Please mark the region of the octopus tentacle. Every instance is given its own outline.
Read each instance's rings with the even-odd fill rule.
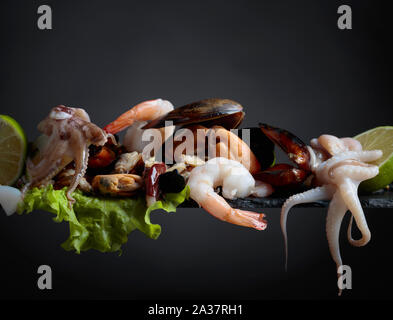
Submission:
[[[32,180],[31,185],[32,186],[43,186],[47,185],[49,181],[59,173],[70,161],[69,159],[65,158],[64,159],[60,159],[53,164],[50,164],[47,169],[45,173],[40,175],[41,176],[34,176],[34,180]]]
[[[346,178],[338,187],[341,195],[348,208],[351,212],[362,235],[360,239],[351,241],[351,244],[355,246],[364,246],[370,241],[371,237],[371,233],[368,227],[361,204],[357,195],[357,191],[358,183],[354,183],[353,181],[348,178]]]
[[[56,162],[63,156],[65,148],[68,144],[64,141],[51,141],[54,139],[50,139],[48,142],[52,147],[52,149],[46,150],[43,151],[40,157],[40,162],[36,165],[29,159],[27,159],[27,170],[34,180],[38,177],[43,176],[48,176],[48,170],[50,170],[54,167]],[[36,183],[32,180],[33,184]]]
[[[87,167],[88,163],[88,156],[89,154],[88,147],[83,147],[80,151],[77,158],[75,160],[75,173],[69,187],[67,191],[67,198],[70,202],[70,204],[74,203],[75,201],[72,195],[76,188],[79,184],[80,180],[84,177]]]
[[[361,143],[357,140],[353,138],[345,137],[344,138],[340,138],[340,139],[343,143],[346,148],[351,151],[362,151],[362,147]]]
[[[364,246],[370,239],[371,234],[367,226],[367,223],[359,200],[357,196],[357,190],[359,183],[359,181],[372,178],[378,174],[379,170],[377,166],[359,163],[359,165],[344,165],[334,170],[334,175],[342,176],[345,172],[346,179],[340,184],[339,189],[341,190],[343,197],[351,211],[353,215],[348,229],[348,241],[355,246]],[[362,233],[362,239],[355,240],[351,237],[352,221],[354,217]],[[349,205],[350,202],[352,206]]]
[[[319,144],[327,151],[333,156],[342,153],[346,151],[346,148],[343,141],[336,137],[331,135],[323,134],[325,135],[321,135],[318,139]]]
[[[333,259],[336,264],[337,269],[342,265],[342,261],[340,252],[339,241],[339,237],[341,224],[344,216],[348,209],[339,192],[337,191],[334,195],[330,203],[326,219],[326,234],[330,252]],[[341,295],[341,288],[338,294]]]
[[[378,175],[379,171],[378,167],[374,165],[366,164],[352,159],[352,164],[346,164],[349,163],[344,161],[340,163],[339,162],[337,167],[332,171],[332,176],[344,176],[354,181],[358,185],[360,181],[370,179]]]
[[[46,157],[42,158],[38,165],[43,167],[37,170],[37,166],[32,170],[29,168],[33,165],[29,158],[27,161],[28,169],[29,174],[31,178],[31,186],[38,186],[45,185],[55,176],[68,164],[72,161],[72,158],[61,154],[63,153],[57,153],[62,156],[56,159],[54,155],[55,154],[51,154]],[[61,148],[58,149],[61,150]]]
[[[347,231],[347,237],[348,241],[351,245],[356,246],[356,240],[352,238],[352,230],[353,218],[354,220],[353,214],[350,219],[350,220]]]
[[[362,246],[358,244],[358,240],[352,238],[352,228],[354,217],[352,214],[351,216],[347,231],[347,238],[349,243],[353,246]]]
[[[358,152],[350,151],[356,154],[354,158],[360,161],[365,162],[371,162],[376,160],[383,156],[383,152],[380,150],[369,150],[365,151],[362,151]]]
[[[288,246],[286,226],[287,221],[287,217],[290,209],[294,206],[301,203],[305,203],[316,202],[314,201],[329,199],[333,193],[331,186],[327,185],[326,186],[318,187],[304,192],[299,194],[294,195],[287,199],[282,207],[281,214],[281,227],[284,238],[285,250],[285,269],[287,269],[288,253]]]

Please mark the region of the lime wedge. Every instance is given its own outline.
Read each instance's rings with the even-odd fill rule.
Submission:
[[[13,118],[5,115],[0,115],[0,185],[13,185],[20,176],[24,168],[24,163],[26,155],[27,145],[26,137],[22,128]]]
[[[370,164],[379,165],[379,174],[373,178],[365,181],[360,184],[359,189],[366,192],[372,192],[380,189],[393,182],[393,126],[382,126],[367,131],[356,136],[354,138],[362,144],[363,150],[374,150],[378,149],[383,151],[383,156],[379,159]]]

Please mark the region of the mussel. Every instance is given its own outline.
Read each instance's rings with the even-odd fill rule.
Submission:
[[[164,127],[166,121],[172,121],[173,125],[183,127],[195,124],[198,124],[206,127],[210,127],[214,125],[219,125],[229,130],[238,127],[242,121],[245,114],[241,105],[233,100],[226,99],[210,98],[191,103],[181,107],[177,108],[163,116],[152,121],[143,127],[143,129],[156,128]]]
[[[185,180],[183,176],[179,174],[177,170],[172,170],[174,171],[169,171],[164,173],[159,176],[159,189],[160,189],[162,193],[176,193],[180,192],[184,189],[186,184]]]
[[[310,163],[310,153],[305,143],[301,139],[285,129],[274,127],[260,122],[259,126],[264,135],[287,154],[290,160],[297,165],[297,167],[287,164],[277,164],[254,175],[256,178],[282,189],[292,189],[296,187],[302,187],[302,185],[311,174]]]
[[[244,141],[246,141],[245,136],[245,130],[249,130],[249,146],[251,150],[259,161],[262,171],[270,167],[274,164],[275,160],[275,151],[274,153],[275,146],[273,142],[257,127],[249,127],[247,128],[243,128],[238,130],[238,136]]]
[[[260,123],[259,125],[261,130],[270,140],[276,144],[287,154],[291,161],[297,164],[299,168],[304,169],[302,170],[310,171],[310,154],[305,143],[301,139],[290,132],[286,130],[268,125],[269,124]]]

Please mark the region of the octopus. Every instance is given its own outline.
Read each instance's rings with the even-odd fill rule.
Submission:
[[[290,209],[297,204],[306,203],[322,200],[331,200],[329,206],[326,221],[326,232],[330,252],[338,270],[342,263],[339,245],[339,237],[340,229],[343,218],[349,209],[352,215],[348,229],[348,241],[354,246],[364,246],[370,241],[371,235],[361,204],[358,197],[358,186],[363,181],[375,177],[379,172],[378,166],[369,163],[376,160],[382,156],[382,151],[378,150],[363,150],[361,145],[357,140],[350,138],[340,138],[330,135],[322,135],[318,138],[310,141],[311,146],[307,146],[310,156],[309,164],[314,177],[316,187],[302,193],[293,195],[287,199],[282,208],[281,213],[281,226],[284,237],[285,245],[286,262],[288,255],[287,235],[286,228],[287,216]],[[352,238],[352,226],[353,218],[361,234],[361,238],[356,240]]]
[[[103,146],[106,142],[109,136],[108,134],[96,125],[90,122],[89,116],[84,109],[67,107],[62,104],[53,108],[47,117],[38,124],[38,130],[44,134],[43,144],[39,149],[39,153],[35,156],[27,159],[26,167],[29,181],[24,187],[24,191],[31,187],[38,187],[47,185],[60,171],[74,160],[75,168],[70,185],[66,193],[70,206],[76,201],[72,198],[72,194],[85,174],[87,168],[90,145]]]

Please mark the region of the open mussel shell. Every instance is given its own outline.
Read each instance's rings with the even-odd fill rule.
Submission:
[[[262,123],[259,124],[261,130],[270,140],[276,144],[287,154],[291,161],[297,164],[299,168],[304,169],[302,170],[310,171],[310,154],[305,143],[301,139],[290,132],[284,129],[279,128],[275,127]]]
[[[237,128],[243,120],[245,114],[243,111],[243,107],[238,103],[232,100],[212,98],[210,99],[200,100],[175,109],[167,114],[159,118],[154,120],[143,127],[143,129],[164,127],[166,121],[171,121],[174,125],[184,127],[193,124],[199,124],[208,127],[215,125],[223,126],[224,128],[229,129]]]
[[[254,178],[268,183],[275,187],[286,187],[297,186],[303,183],[308,176],[308,172],[304,170],[300,169],[288,164],[282,163],[284,164],[278,164],[271,167],[254,175]]]

